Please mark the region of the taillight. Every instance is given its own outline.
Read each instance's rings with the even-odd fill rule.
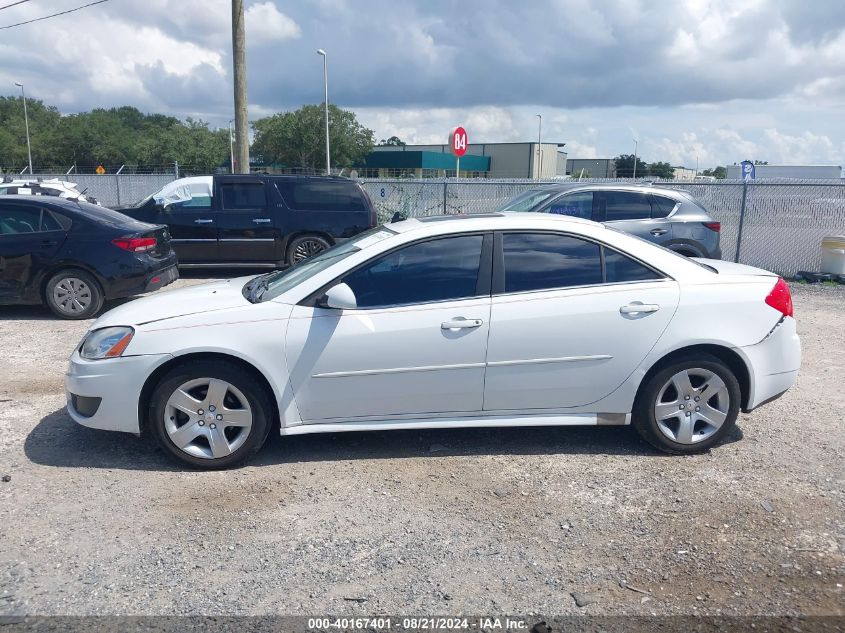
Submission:
[[[155,237],[128,237],[124,238],[117,238],[112,240],[112,243],[122,249],[132,252],[145,252],[155,248],[157,241]]]
[[[704,226],[709,229],[715,232],[719,233],[721,229],[721,223],[719,222],[703,222]]]
[[[767,304],[780,312],[785,316],[793,317],[793,305],[790,291],[788,286],[784,279],[779,277],[775,285],[768,295],[765,300]]]

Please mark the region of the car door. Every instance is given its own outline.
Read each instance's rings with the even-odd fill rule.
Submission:
[[[529,410],[566,408],[591,404],[611,393],[637,368],[669,323],[677,306],[679,294],[676,282],[623,254],[579,237],[557,233],[519,233],[497,234],[493,294],[484,399],[484,410]]]
[[[667,242],[672,239],[672,226],[670,222],[660,217],[660,210],[653,212],[651,195],[646,192],[615,190],[603,190],[594,192],[594,219],[601,222],[605,222],[618,229],[656,243]]]
[[[286,353],[292,387],[301,417],[308,422],[337,422],[346,420],[481,411],[490,306],[490,267],[492,256],[492,235],[469,234],[430,239],[401,247],[376,258],[337,280],[348,285],[356,295],[358,309],[344,311],[301,305],[294,308],[287,332]]]
[[[275,217],[275,212],[268,200],[266,183],[259,177],[220,178],[216,183],[216,196],[219,201],[218,227],[220,256],[222,261],[243,262],[267,262],[279,260],[277,242],[280,236]]]
[[[217,215],[214,209],[212,197],[203,196],[171,204],[157,212],[154,222],[167,225],[170,230],[172,246],[178,257],[179,263],[212,262],[219,261]]]
[[[51,262],[66,239],[66,230],[49,210],[37,205],[28,205],[2,202],[0,206],[0,302],[10,303],[22,298],[44,268]]]

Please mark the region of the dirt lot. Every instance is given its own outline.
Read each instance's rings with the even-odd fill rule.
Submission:
[[[793,291],[805,353],[799,384],[783,398],[742,418],[730,441],[707,454],[686,458],[657,455],[628,428],[564,428],[395,432],[275,438],[251,465],[231,472],[203,473],[178,470],[148,440],[78,427],[65,414],[62,382],[66,358],[89,324],[53,320],[40,308],[0,308],[0,475],[11,477],[0,484],[0,614],[373,614],[377,613],[716,614],[844,614],[845,605],[845,288],[796,286]]]

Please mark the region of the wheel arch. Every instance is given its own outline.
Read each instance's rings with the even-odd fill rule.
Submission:
[[[743,410],[747,407],[751,393],[751,372],[746,362],[739,353],[729,347],[716,344],[695,344],[671,351],[656,361],[646,372],[639,384],[634,401],[636,404],[645,386],[651,377],[668,365],[681,359],[699,354],[706,354],[716,357],[729,367],[739,383],[741,395],[741,401],[740,405]]]
[[[148,424],[148,414],[150,399],[155,389],[165,374],[176,367],[198,361],[223,361],[237,366],[247,372],[263,386],[270,401],[272,409],[269,413],[272,417],[271,428],[275,428],[280,422],[280,414],[277,398],[270,382],[264,374],[254,365],[248,361],[236,356],[220,352],[192,352],[177,356],[159,365],[147,378],[140,392],[138,403],[138,412],[139,430],[142,435],[146,433]]]

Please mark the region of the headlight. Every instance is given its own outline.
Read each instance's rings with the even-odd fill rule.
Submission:
[[[108,327],[90,332],[83,341],[80,350],[80,354],[83,358],[93,360],[117,357],[121,355],[128,345],[135,333],[132,327]]]

